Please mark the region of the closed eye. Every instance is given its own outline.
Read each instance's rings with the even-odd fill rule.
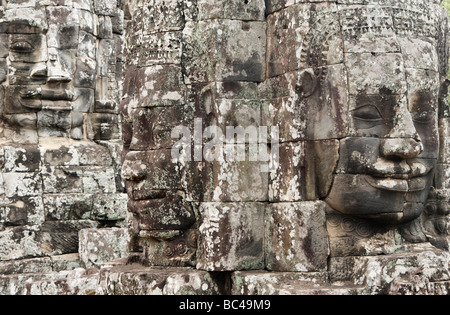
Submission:
[[[26,53],[33,52],[34,48],[29,42],[22,40],[20,41],[19,41],[12,43],[11,47],[10,47],[12,51]]]
[[[372,105],[365,105],[353,110],[352,114],[354,118],[362,120],[371,121],[375,121],[373,122],[379,121],[383,119],[379,111],[376,106]]]
[[[426,123],[436,119],[436,114],[434,111],[430,110],[429,111],[427,110],[428,111],[423,111],[418,113],[414,113],[412,118],[414,122],[422,123]]]

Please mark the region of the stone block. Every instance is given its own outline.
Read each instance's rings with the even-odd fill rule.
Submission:
[[[210,151],[204,151],[205,159],[209,159],[213,162],[205,162],[204,173],[204,201],[222,202],[247,202],[268,201],[269,197],[268,185],[269,181],[269,173],[267,172],[269,161],[264,161],[264,158],[268,157],[267,149],[267,145],[252,143],[250,144],[235,144],[214,148]],[[260,154],[265,148],[266,154]],[[215,153],[211,154],[212,150]]]
[[[43,199],[45,210],[45,214],[46,220],[70,220],[89,219],[91,218],[93,205],[92,195],[88,194],[81,194],[68,193],[64,194],[44,194]]]
[[[9,46],[8,48],[9,40],[9,35],[7,34],[0,34],[0,43],[1,41],[0,48],[0,58],[4,58],[8,57],[9,53]]]
[[[197,230],[187,230],[185,231],[142,231],[139,235],[140,240],[139,240],[144,252],[143,263],[150,266],[195,267],[196,263],[196,258],[198,234]]]
[[[110,74],[115,73],[116,65],[116,48],[114,39],[101,39],[98,45],[97,60],[97,75],[105,77],[108,77]]]
[[[110,229],[84,229],[79,231],[79,252],[81,261],[85,268],[100,267],[105,263],[128,256],[129,252],[128,247],[129,238],[127,229],[121,229],[114,228]]]
[[[5,91],[4,114],[8,115],[23,114],[35,113],[42,108],[42,101],[35,99],[22,99],[20,95],[30,90],[28,86],[16,85],[11,85],[7,87],[6,86]]]
[[[448,266],[449,256],[448,252],[438,251],[426,244],[422,244],[412,248],[410,252],[403,252],[390,255],[330,258],[330,277],[331,281],[349,281],[355,285],[364,286],[364,290],[365,294],[434,294],[434,290],[439,291],[440,287],[438,283],[448,282],[450,278]],[[436,286],[431,284],[436,283]]]
[[[145,35],[137,52],[139,57],[138,64],[139,66],[144,67],[154,65],[158,65],[171,64],[178,65],[181,63],[182,47],[182,34],[181,30],[176,32],[172,32],[154,33]]]
[[[140,150],[165,149],[172,149],[178,138],[172,138],[172,132],[176,127],[181,126],[189,128],[189,132],[193,133],[193,108],[189,106],[169,106],[165,107],[138,108],[133,114],[133,133],[130,145],[130,149],[136,151]],[[190,148],[191,142],[191,134],[183,134],[183,137],[187,138],[186,140]]]
[[[0,59],[0,83],[2,83],[6,81],[8,72],[8,67],[5,59],[1,58],[3,59]]]
[[[425,206],[425,210],[421,218],[423,229],[429,241],[437,248],[448,251],[450,248],[450,224],[448,216],[450,212],[449,202],[450,198],[450,191],[446,189],[432,189]]]
[[[41,161],[41,155],[39,150],[37,146],[33,145],[14,145],[8,146],[8,145],[2,147],[4,161],[3,168],[3,172],[34,172],[39,170]]]
[[[39,258],[26,259],[15,261],[0,261],[0,274],[4,276],[5,275],[24,274],[31,273],[35,274],[40,273],[49,273],[53,271],[52,266],[52,259],[49,257],[45,257]]]
[[[197,268],[202,270],[213,271],[256,270],[264,268],[264,224],[265,204],[261,203],[249,202],[221,203],[202,203],[199,210],[202,218],[199,229],[199,247],[197,257]]]
[[[87,166],[83,168],[82,178],[83,188],[83,192],[88,194],[93,193],[116,193],[115,171],[113,167],[95,166]]]
[[[80,31],[79,37],[79,41],[77,53],[77,57],[83,58],[87,57],[88,58],[95,59],[97,55],[97,44],[96,37],[89,33],[84,31]]]
[[[270,205],[267,212],[266,227],[266,267],[268,270],[289,272],[318,272],[327,270],[327,261],[329,253],[329,248],[328,237],[325,224],[325,211],[326,203],[319,202],[278,203]]]
[[[155,267],[151,268],[147,268],[140,265],[132,265],[128,266],[122,265],[117,265],[109,268],[104,268],[100,271],[99,284],[96,293],[100,295],[216,295],[220,293],[219,286],[208,272],[187,268],[159,268]]]
[[[301,140],[306,138],[306,104],[300,100],[297,85],[299,81],[299,73],[295,71],[278,76],[279,77],[269,78],[259,86],[259,91],[261,99],[266,99],[262,106],[262,125],[269,126],[277,126],[279,129],[279,142],[296,141]]]
[[[3,115],[4,121],[4,127],[3,134],[5,138],[10,139],[15,143],[28,144],[37,144],[38,142],[37,127],[36,129],[37,115],[34,113],[28,113],[30,114],[7,115]]]
[[[40,227],[40,231],[36,233],[38,242],[36,245],[40,247],[40,256],[52,256],[73,253],[77,253],[79,249],[79,230],[97,228],[100,224],[99,222],[88,220],[68,220],[66,221],[45,221]]]
[[[155,65],[138,69],[133,76],[134,76],[134,80],[132,88],[134,93],[127,95],[133,100],[129,105],[130,108],[142,107],[163,106],[175,105],[176,106],[185,104],[185,90],[181,67],[174,65]]]
[[[43,192],[53,194],[62,193],[83,193],[83,171],[80,167],[74,166],[47,166],[42,172]]]
[[[0,256],[0,261],[15,260],[32,257],[42,256],[42,251],[40,241],[40,236],[39,227],[35,226],[34,227],[26,226],[21,226],[17,227],[9,227],[1,231],[0,232],[0,243],[1,247]]]
[[[138,196],[133,194],[146,190],[177,190],[182,188],[182,182],[181,184],[182,174],[181,169],[176,161],[173,160],[171,150],[167,149],[161,149],[159,150],[137,151],[132,151],[128,153],[124,162],[122,173],[130,186],[129,192],[134,198],[138,198]]]
[[[268,15],[276,11],[278,11],[282,9],[292,5],[299,1],[296,0],[270,0],[266,1],[266,14]]]
[[[21,293],[25,295],[59,296],[90,295],[94,295],[96,290],[98,278],[98,271],[89,270],[85,270],[81,268],[77,269],[65,274],[54,275],[54,278],[48,276],[38,280],[30,281],[25,287]]]
[[[43,160],[44,166],[112,166],[112,159],[108,149],[105,147],[92,142],[83,141],[75,142],[70,142],[69,140],[59,139],[55,139],[53,138],[48,141],[41,139],[39,147]]]
[[[94,0],[94,9],[96,14],[101,15],[113,16],[115,14],[117,6],[118,6],[118,1],[116,0]]]
[[[269,173],[269,200],[272,202],[292,202],[305,200],[306,196],[305,165],[305,142],[289,142],[280,144],[279,149],[279,161],[276,165],[274,172]]]
[[[46,35],[36,34],[11,34],[9,37],[9,57],[12,62],[17,62],[34,63],[45,62],[48,60],[47,45]],[[28,48],[25,53],[20,46],[24,43],[28,43]]]
[[[227,1],[215,0],[212,1],[208,0],[201,0],[197,2],[199,13],[199,20],[205,20],[217,18],[228,19],[234,19],[246,21],[264,21],[265,17],[265,4],[263,0],[251,0],[242,2],[238,0]]]
[[[112,24],[111,17],[109,16],[99,16],[99,24],[98,37],[102,39],[109,39],[113,38]]]
[[[39,225],[43,223],[45,219],[45,215],[43,201],[39,195],[34,197],[15,197],[0,200],[0,223],[4,224],[8,226],[33,225]]]
[[[2,20],[1,26],[5,33],[16,34],[41,34],[48,29],[48,25],[46,16],[46,12],[44,8],[14,7],[6,11],[4,17]]]
[[[177,30],[182,30],[184,23],[184,17],[185,1],[179,0],[170,0],[162,4],[160,1],[151,1],[145,6],[141,10],[137,15],[137,18],[141,24],[145,33],[154,32],[165,32]],[[149,19],[145,18],[150,16],[153,17]]]
[[[137,200],[130,199],[128,202],[128,210],[134,215],[140,230],[148,231],[161,230],[185,230],[191,228],[196,220],[193,204],[186,201],[182,192],[172,191],[160,191],[145,191],[139,192],[140,195]]]
[[[75,87],[83,88],[87,88],[94,89],[96,84],[96,61],[92,59],[86,58],[77,58],[76,63],[77,70],[75,74],[74,83]]]
[[[37,121],[38,135],[41,137],[69,137],[69,132],[71,128],[72,123],[70,110],[64,109],[60,110],[45,110],[38,112],[37,117]]]
[[[307,273],[301,272],[278,272],[256,271],[237,271],[232,274],[232,294],[244,296],[273,295],[306,295],[327,294],[326,289],[331,290],[330,285],[328,281],[326,272],[311,272]],[[350,294],[349,290],[334,288],[337,295],[343,294]]]
[[[378,225],[365,220],[343,215],[331,209],[327,209],[327,219],[326,223],[330,242],[331,257],[361,256],[370,255],[380,255],[393,253],[398,249],[400,241],[400,236],[396,230],[391,228]]]
[[[361,93],[369,95],[377,95],[382,88],[388,89],[393,94],[401,95],[407,91],[406,83],[404,79],[404,63],[402,54],[396,53],[360,53],[356,54],[348,53],[345,56],[345,65],[348,70],[349,95],[357,95]],[[366,75],[361,75],[363,73]]]
[[[305,103],[306,117],[306,140],[326,140],[343,138],[348,134],[350,113],[348,108],[347,83],[347,71],[342,63],[325,67],[309,69],[299,73],[297,87],[300,92],[300,100]]]
[[[248,22],[236,20],[210,20],[206,21],[201,21],[196,24],[187,23],[183,33],[186,43],[186,50],[183,51],[183,57],[186,61],[187,74],[190,80],[194,82],[231,81],[241,81],[260,82],[264,80],[265,76],[265,23],[261,22]]]
[[[117,221],[121,220],[125,220],[127,216],[127,203],[128,199],[126,194],[98,194],[93,196],[92,213],[91,218],[97,220]]]
[[[18,197],[33,196],[37,196],[41,195],[43,191],[41,174],[37,172],[28,172],[26,173],[3,173],[3,179],[4,183],[5,195],[8,198]]]
[[[10,85],[23,85],[23,92],[21,93],[26,93],[27,90],[34,91],[30,85],[37,87],[37,85],[44,85],[46,82],[46,76],[41,75],[45,70],[45,62],[37,63],[30,63],[19,61],[17,62],[12,62],[7,65],[7,68],[5,68],[7,76]],[[34,103],[38,104],[38,99],[33,99],[32,98],[25,100],[21,99],[25,106],[27,103],[31,104],[30,106]],[[34,72],[37,75],[29,75]]]
[[[341,30],[339,22],[336,4],[328,2],[314,4],[310,3],[300,3],[286,8],[268,16],[268,34],[267,55],[268,77],[276,76],[281,74],[300,69],[337,64],[343,62],[343,47],[341,38]]]
[[[306,200],[316,200],[327,196],[333,183],[336,168],[341,157],[340,146],[340,141],[336,140],[322,140],[320,141],[310,141],[306,142],[305,147],[305,188],[304,188]]]

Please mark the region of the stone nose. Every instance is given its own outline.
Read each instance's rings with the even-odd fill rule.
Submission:
[[[410,159],[415,158],[422,154],[424,150],[424,145],[420,136],[415,126],[411,113],[410,113],[406,104],[400,102],[393,118],[392,128],[386,138],[381,141],[381,146],[380,150],[382,155],[387,158],[391,158]]]
[[[133,154],[129,153],[125,159],[125,160],[122,166],[122,176],[124,180],[131,182],[139,182],[143,180],[147,177],[148,173],[148,171],[146,167],[138,161],[136,161],[133,157],[129,158],[128,157]]]
[[[61,60],[61,58],[57,50],[55,49],[49,49],[49,54],[48,52],[49,59],[47,63],[48,74],[47,81],[49,83],[67,83],[72,81],[72,77],[65,68],[69,67]]]
[[[381,140],[381,148],[380,148],[382,156],[388,158],[392,158],[411,159],[417,157],[424,152],[424,147],[422,141],[418,138],[389,138]]]

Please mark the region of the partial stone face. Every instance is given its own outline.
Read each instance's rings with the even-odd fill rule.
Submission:
[[[78,230],[102,226],[100,222],[108,222],[112,226],[121,225],[127,214],[126,209],[127,201],[119,170],[121,128],[118,119],[118,109],[121,92],[121,78],[123,14],[116,0],[105,3],[97,1],[12,1],[4,1],[0,8],[0,35],[1,39],[0,68],[0,154],[1,158],[0,169],[0,228],[2,235],[0,260],[17,259],[78,252]]]
[[[437,2],[376,0],[368,1],[265,1],[230,2],[209,1],[183,2],[175,0],[162,3],[158,1],[130,2],[127,9],[129,14],[124,93],[121,108],[125,147],[123,170],[130,199],[129,209],[132,214],[136,248],[155,255],[152,263],[161,265],[190,264],[209,271],[264,268],[277,271],[325,271],[327,256],[391,254],[402,244],[402,237],[415,242],[424,242],[436,229],[443,230],[442,217],[429,203],[425,231],[420,220],[434,182],[441,190],[450,187],[441,173],[449,168],[441,161],[446,151],[439,145],[446,141],[443,105],[448,54],[447,39],[447,17]],[[189,248],[188,254],[165,259],[163,252],[184,239],[192,231],[198,231],[198,249]],[[238,126],[245,130],[280,131],[276,136],[270,133],[255,138],[226,137],[226,129],[237,131]],[[238,161],[228,157],[251,152],[255,147],[257,152],[268,152],[272,159]],[[264,234],[258,231],[258,224],[265,227]],[[160,233],[166,233],[172,237],[159,238]],[[258,242],[262,236],[264,240],[261,250]],[[436,235],[435,243],[443,243]]]
[[[434,5],[430,5],[430,11],[423,15],[418,15],[411,9],[420,4],[403,5],[396,11],[387,3],[379,7],[349,6],[342,5],[339,9],[345,18],[342,30],[343,34],[348,84],[350,123],[347,137],[340,140],[340,159],[329,195],[324,199],[332,208],[343,213],[373,220],[387,224],[399,224],[409,222],[419,217],[423,211],[434,176],[439,150],[439,136],[438,127],[439,93],[445,75],[439,72],[438,46],[429,43],[445,42],[446,38],[435,32],[429,25],[440,18],[442,10],[434,11]],[[351,21],[350,15],[360,11],[362,20],[368,22],[377,13],[383,17],[374,21],[377,27],[364,27]],[[419,31],[407,30],[399,22],[409,18],[409,23],[424,25]],[[376,38],[377,48],[373,44],[373,38]]]

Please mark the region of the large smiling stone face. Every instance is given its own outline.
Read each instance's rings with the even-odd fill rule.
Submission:
[[[348,6],[342,10],[345,54],[344,63],[347,70],[347,86],[349,97],[349,136],[339,140],[339,160],[331,189],[325,200],[332,208],[340,212],[389,224],[402,224],[418,218],[423,211],[433,181],[439,150],[438,110],[439,106],[439,94],[446,76],[439,64],[444,64],[439,56],[439,48],[446,39],[434,25],[439,25],[442,13],[429,10],[419,14],[413,7],[399,8],[389,5],[371,6]]]

